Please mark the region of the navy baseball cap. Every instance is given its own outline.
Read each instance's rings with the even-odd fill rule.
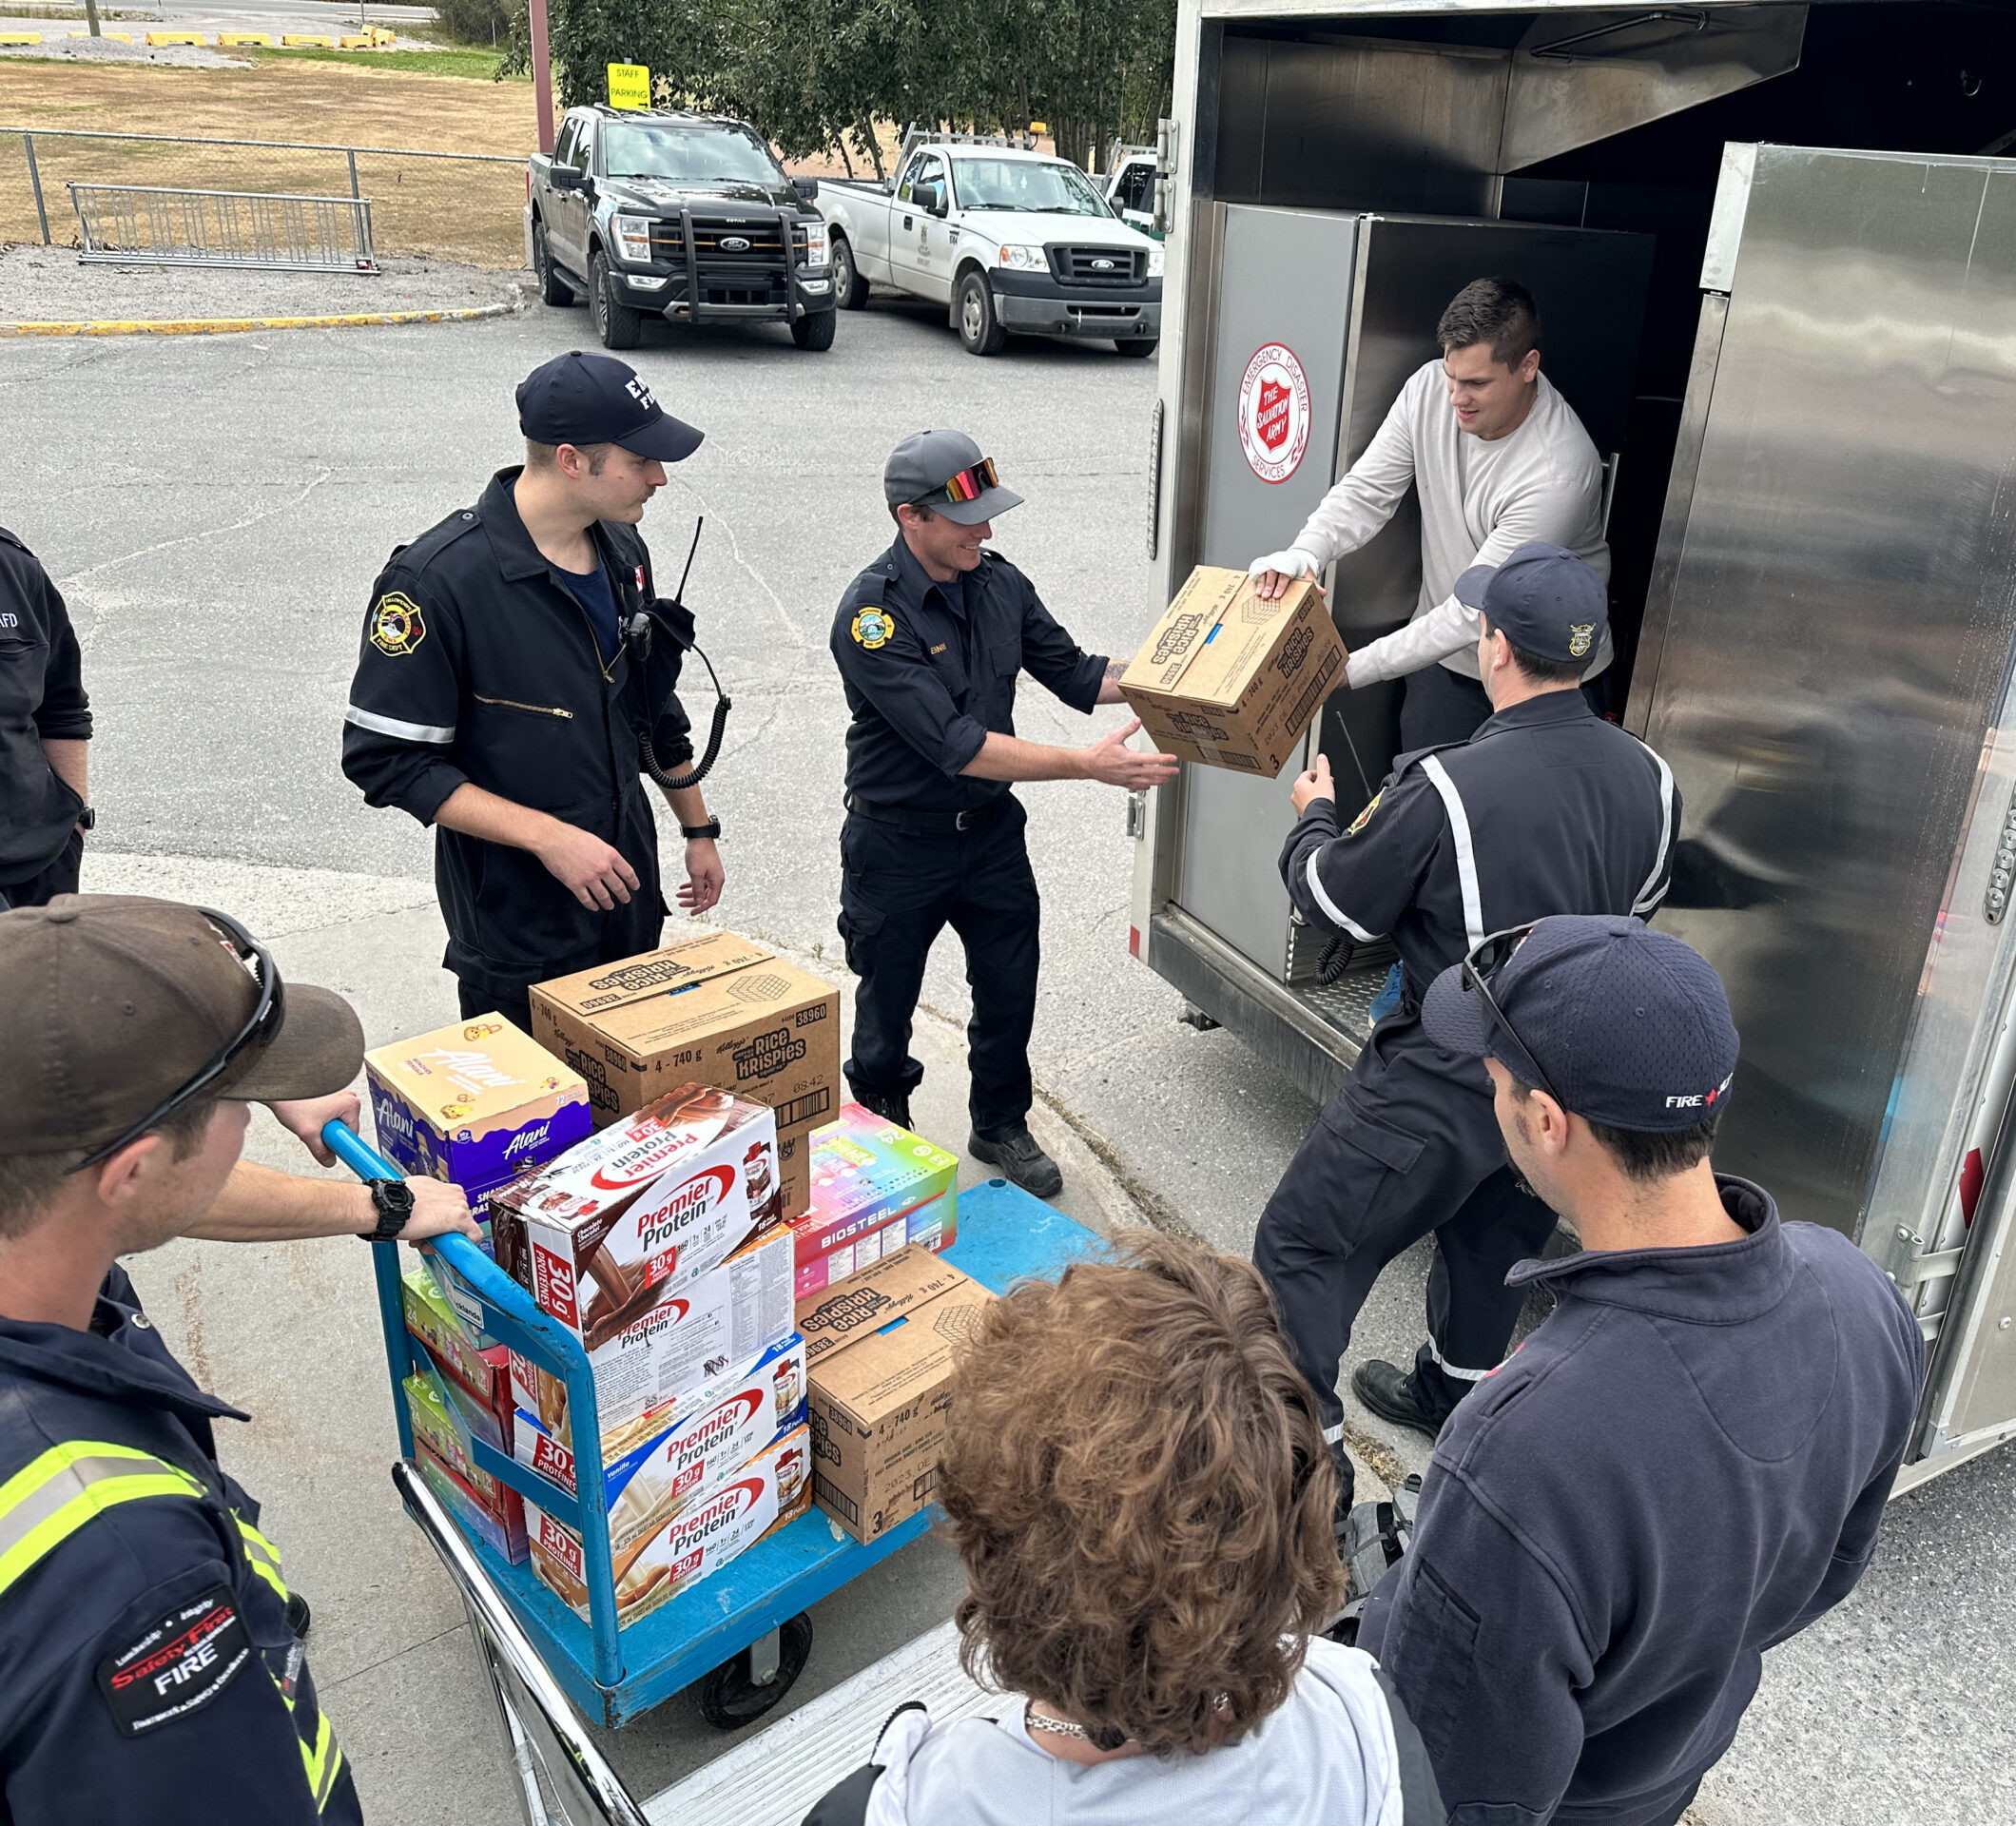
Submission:
[[[516,396],[521,434],[532,441],[552,446],[613,443],[637,456],[668,462],[682,461],[700,446],[705,434],[662,411],[642,377],[623,361],[598,353],[572,351],[541,364],[517,387]]]
[[[1695,1128],[1720,1106],[1729,1092],[1739,1043],[1721,983],[1711,965],[1687,944],[1629,916],[1557,916],[1538,922],[1487,983],[1514,1040],[1510,1046],[1485,1000],[1464,984],[1461,964],[1438,974],[1424,1001],[1421,1019],[1429,1039],[1445,1051],[1496,1058],[1518,1076],[1517,1050],[1522,1046],[1545,1074],[1560,1100],[1575,1114],[1618,1129],[1651,1132]]]
[[[955,431],[924,431],[904,438],[890,455],[884,470],[885,500],[892,506],[905,504],[926,507],[960,525],[979,525],[1022,503],[1022,497],[999,485],[992,464],[973,439]]]
[[[1531,541],[1516,549],[1500,566],[1476,565],[1458,577],[1453,592],[1462,604],[1480,612],[1517,648],[1541,657],[1564,662],[1592,656],[1607,625],[1607,590],[1601,578],[1575,552],[1542,541]]]

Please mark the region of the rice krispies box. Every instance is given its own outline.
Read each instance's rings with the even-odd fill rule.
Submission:
[[[804,1341],[795,1332],[783,1343],[647,1418],[650,1435],[625,1451],[620,1441],[605,1445],[604,1485],[611,1544],[619,1547],[660,1525],[674,1510],[708,1497],[779,1435],[802,1424],[805,1417],[806,1371]],[[521,1412],[514,1431],[515,1458],[572,1494],[576,1487],[572,1452]]]
[[[580,1076],[496,1014],[374,1049],[364,1056],[378,1150],[409,1175],[439,1177],[474,1195],[489,1191],[528,1168],[554,1159],[591,1132],[588,1086]]]
[[[497,1253],[542,1310],[572,1330],[591,1356],[611,1337],[631,1328],[657,1303],[698,1281],[750,1237],[780,1220],[773,1112],[717,1089],[687,1084],[581,1143],[557,1160],[498,1191],[493,1204],[516,1233]],[[750,1187],[768,1190],[766,1203],[751,1206]]]
[[[652,1302],[616,1330],[588,1346],[605,1456],[627,1449],[651,1431],[644,1418],[788,1338],[794,1330],[791,1238],[781,1225],[757,1238],[696,1282]],[[512,1396],[516,1407],[563,1445],[572,1446],[564,1384],[515,1352],[509,1354]]]
[[[774,1530],[796,1519],[809,1507],[811,1492],[810,1435],[802,1424],[774,1441],[711,1495],[680,1507],[658,1526],[612,1552],[618,1626],[629,1626],[719,1568]],[[532,1565],[542,1582],[586,1621],[591,1617],[580,1537],[529,1501],[525,1506]]]

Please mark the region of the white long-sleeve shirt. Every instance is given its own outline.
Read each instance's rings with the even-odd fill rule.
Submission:
[[[1369,541],[1396,511],[1411,481],[1417,488],[1421,509],[1423,581],[1410,624],[1350,653],[1347,679],[1354,688],[1405,675],[1434,662],[1475,680],[1479,616],[1452,595],[1458,577],[1475,564],[1498,565],[1528,540],[1545,540],[1574,551],[1608,581],[1611,556],[1601,530],[1601,468],[1597,450],[1578,417],[1543,373],[1538,378],[1538,397],[1524,420],[1508,436],[1489,442],[1458,428],[1440,359],[1428,361],[1410,378],[1365,452],[1323,499],[1293,542],[1323,567]],[[1611,664],[1613,650],[1607,627],[1586,675],[1593,678]]]

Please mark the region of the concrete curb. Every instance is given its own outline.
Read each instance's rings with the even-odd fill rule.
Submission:
[[[514,315],[522,310],[522,300],[514,300],[477,307],[267,318],[165,320],[29,321],[0,321],[0,338],[151,335],[201,335],[302,329],[332,329],[432,322],[460,322]]]

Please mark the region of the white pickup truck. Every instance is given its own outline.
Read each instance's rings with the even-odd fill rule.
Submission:
[[[875,284],[944,304],[967,352],[984,357],[1000,351],[1009,333],[1112,340],[1121,355],[1152,356],[1159,339],[1164,250],[1160,243],[1119,219],[1093,182],[1071,162],[1004,143],[941,135],[916,135],[905,145],[893,182],[823,180],[815,203],[828,225],[835,289],[842,307],[860,309]]]

